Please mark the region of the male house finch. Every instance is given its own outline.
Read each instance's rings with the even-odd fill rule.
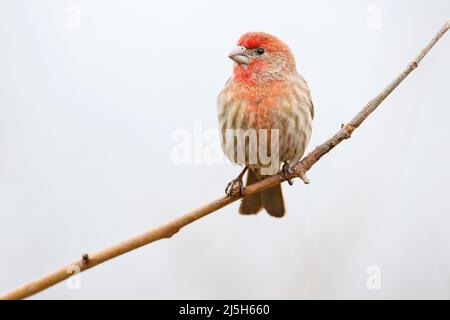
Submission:
[[[277,169],[275,173],[280,171],[280,163],[284,163],[281,173],[287,176],[291,164],[295,164],[301,158],[310,139],[312,122],[314,111],[309,89],[303,77],[297,73],[294,57],[288,46],[274,36],[266,33],[256,32],[251,32],[243,35],[238,41],[238,45],[228,56],[234,61],[233,74],[218,97],[218,111],[222,148],[227,156],[232,162],[246,165],[242,173],[227,186],[226,194],[233,195],[233,185],[238,184],[241,193],[243,189],[242,177],[248,168],[247,185],[254,183],[266,177],[262,169],[268,166],[259,159],[250,162],[250,152],[265,146],[269,151],[275,145],[278,149]],[[260,193],[244,198],[239,208],[240,214],[255,214],[263,207],[271,216],[282,217],[286,211],[280,184]],[[235,159],[239,144],[232,143],[231,150],[226,136],[230,130],[246,130],[252,129],[258,132],[266,130],[269,138],[264,141],[259,135],[256,140],[256,146],[250,146],[251,141],[250,137],[244,137],[243,147],[245,160],[241,163]],[[271,134],[275,130],[278,134],[276,141]]]

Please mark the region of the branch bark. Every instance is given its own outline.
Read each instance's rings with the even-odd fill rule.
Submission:
[[[107,248],[91,254],[83,254],[80,260],[74,262],[41,278],[24,285],[0,297],[0,299],[23,299],[42,291],[56,284],[61,282],[75,274],[82,272],[121,255],[158,240],[171,237],[185,226],[240,199],[240,197],[222,197],[184,215],[147,232]],[[342,125],[340,130],[332,137],[322,144],[317,146],[313,151],[294,166],[293,171],[289,178],[300,177],[305,183],[309,183],[306,173],[319,159],[344,140],[350,138],[353,132],[413,70],[417,68],[423,58],[448,30],[450,22],[447,21],[429,43],[416,57],[401,74],[373,99],[346,125]],[[279,174],[244,188],[244,197],[254,194],[285,181]]]

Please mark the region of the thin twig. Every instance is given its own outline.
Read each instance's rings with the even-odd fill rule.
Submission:
[[[145,233],[100,251],[89,254],[83,254],[80,260],[45,276],[22,286],[1,297],[0,299],[22,299],[42,291],[68,278],[75,273],[79,273],[111,259],[158,240],[171,237],[183,227],[237,200],[241,197],[223,197]],[[382,102],[419,64],[424,57],[449,29],[449,22],[446,22],[430,42],[397,78],[372,100],[347,124],[342,126],[340,130],[331,138],[324,143],[318,146],[307,156],[293,167],[293,173],[287,178],[300,177],[305,183],[309,183],[306,173],[319,159],[344,140],[350,138],[354,130],[359,127],[362,123]],[[286,178],[276,175],[244,188],[244,197],[254,194],[285,181]]]

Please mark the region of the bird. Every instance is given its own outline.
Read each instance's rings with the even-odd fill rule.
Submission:
[[[228,159],[233,163],[242,165],[244,168],[237,178],[232,180],[227,186],[225,192],[231,197],[244,194],[243,177],[248,170],[246,186],[250,185],[277,173],[286,178],[292,173],[292,165],[301,159],[310,140],[314,115],[314,108],[309,87],[304,78],[298,73],[294,56],[289,47],[277,37],[264,32],[247,32],[240,37],[235,48],[227,55],[234,62],[232,75],[217,98],[217,107],[221,147]],[[263,207],[270,216],[280,218],[285,215],[285,205],[280,184],[263,191],[243,198],[239,208],[240,214],[246,215],[257,214]],[[259,147],[266,151],[266,156],[277,156],[278,158],[272,159],[276,166],[274,172],[269,173],[267,161],[260,159]],[[259,133],[266,132],[265,139]],[[257,159],[252,157],[257,152]]]

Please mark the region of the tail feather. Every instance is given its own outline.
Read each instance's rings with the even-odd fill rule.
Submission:
[[[261,210],[262,206],[261,197],[259,193],[258,193],[247,197],[243,198],[239,210],[240,213],[245,215],[254,214],[255,214]],[[255,174],[252,170],[248,170],[246,186],[250,185],[259,181],[259,180]]]
[[[244,198],[241,203],[239,210],[240,213],[245,215],[254,214],[258,213],[263,207],[271,216],[278,217],[283,217],[285,213],[284,199],[282,193],[281,185],[277,185],[273,187],[256,194]],[[257,182],[260,180],[252,170],[249,170],[247,177],[247,186]]]
[[[281,186],[281,184],[268,189],[261,192],[262,205],[267,212],[272,216],[282,218],[285,213],[285,209],[283,196]]]

